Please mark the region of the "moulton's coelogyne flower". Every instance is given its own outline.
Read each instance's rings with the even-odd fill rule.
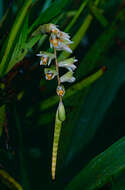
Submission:
[[[61,83],[68,82],[70,83],[75,82],[75,77],[73,77],[73,73],[74,72],[71,71],[67,72],[67,73],[60,77],[60,81]]]
[[[41,50],[39,54],[35,54],[40,57],[41,61],[40,59],[40,65],[48,65],[49,66],[51,62],[55,57],[55,55],[54,54],[42,51]]]
[[[73,58],[66,59],[62,61],[58,62],[59,67],[62,67],[68,69],[69,71],[73,71],[77,68],[76,65],[73,64],[78,61],[78,60],[73,57]]]
[[[53,48],[57,48],[55,49],[59,51],[63,50],[68,51],[66,52],[72,53],[72,51],[70,47],[70,44],[74,43],[70,40],[70,36],[66,33],[59,30],[56,25],[53,25],[49,27],[51,28],[50,31],[51,29],[50,42],[50,47]]]
[[[52,68],[45,68],[44,71],[46,80],[52,80],[55,76],[59,75],[58,74],[56,70],[55,67],[50,67]]]

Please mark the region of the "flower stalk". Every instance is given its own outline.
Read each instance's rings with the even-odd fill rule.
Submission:
[[[56,66],[57,78],[58,86],[60,86],[61,82],[60,82],[59,69],[57,58],[57,55],[56,48],[54,48],[55,62]],[[63,96],[59,95],[60,99],[60,101],[62,101],[62,97]]]
[[[59,104],[56,113],[55,121],[54,138],[53,142],[52,159],[52,164],[51,171],[52,179],[55,180],[56,170],[57,157],[60,133],[61,132],[62,122],[65,120],[66,116],[65,112],[65,108],[63,104],[62,97],[63,97],[65,93],[65,89],[62,83],[67,82],[71,83],[75,81],[75,77],[73,76],[73,72],[76,68],[76,65],[73,64],[77,62],[78,61],[74,57],[58,62],[57,51],[66,51],[70,53],[72,53],[70,46],[70,44],[74,43],[70,40],[70,38],[69,34],[66,33],[59,30],[57,26],[53,24],[46,24],[42,26],[41,25],[40,29],[42,33],[50,34],[49,40],[50,42],[50,48],[53,48],[54,53],[53,54],[51,53],[41,51],[37,56],[40,56],[40,65],[49,66],[50,66],[51,62],[54,58],[55,62],[56,63],[52,66],[48,68],[45,68],[44,71],[46,80],[50,80],[54,79],[55,75],[57,78],[57,87],[56,91],[58,96],[59,96]],[[60,77],[59,71],[59,67],[64,68],[68,70],[64,75]]]

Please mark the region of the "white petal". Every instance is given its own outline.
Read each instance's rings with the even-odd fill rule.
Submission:
[[[64,47],[63,45],[63,49],[70,53],[72,53],[71,47],[70,49],[69,47],[65,45]]]
[[[68,70],[73,70],[74,71],[77,67],[73,64],[66,67],[70,69]]]
[[[61,33],[64,38],[68,38],[69,40],[70,37],[68,33],[62,32]]]
[[[36,54],[36,56],[40,56],[41,58],[42,54]]]
[[[67,82],[71,82],[69,83],[75,82],[76,79],[77,78],[73,77]]]
[[[73,77],[73,73],[74,72],[70,71],[68,72],[62,76],[60,77],[60,81],[63,82],[70,82],[71,83],[75,81],[75,77]]]
[[[36,54],[36,56],[45,57],[45,58],[48,57],[46,54]]]
[[[43,61],[41,59],[40,64],[41,65],[43,65]]]
[[[70,71],[74,71],[77,67],[73,64],[65,64],[61,63],[61,65],[59,62],[58,66],[59,64],[59,67],[63,67],[69,70]]]
[[[50,44],[50,48],[53,48],[53,44],[51,42]]]
[[[66,38],[65,40],[68,41],[64,43],[68,44],[73,44],[74,42]]]
[[[51,59],[49,57],[48,66],[49,66],[51,62]]]
[[[52,33],[50,37],[50,41],[51,39],[54,40],[57,38],[55,34]]]
[[[72,83],[76,80],[75,77],[70,77],[72,78],[60,78],[61,83],[66,82]]]
[[[53,29],[59,30],[58,27],[58,25],[52,24],[50,25],[51,29],[51,30],[55,30]]]
[[[78,59],[74,59],[74,63],[79,61],[78,60]]]

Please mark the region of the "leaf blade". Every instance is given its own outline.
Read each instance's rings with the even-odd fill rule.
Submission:
[[[114,176],[125,169],[125,161],[124,163],[125,157],[124,151],[125,149],[125,137],[124,137],[115,143],[105,151],[90,161],[90,162],[69,184],[65,189],[66,190],[75,190],[77,189],[82,190],[83,188],[87,190],[92,190],[97,189],[101,187],[105,184],[110,180],[111,180],[112,176]]]

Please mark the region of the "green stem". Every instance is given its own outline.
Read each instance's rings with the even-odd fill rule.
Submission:
[[[59,68],[58,64],[57,57],[56,49],[54,47],[55,60],[56,68],[57,76],[58,86],[61,84],[60,79],[59,72]],[[62,100],[62,96],[59,96],[60,100],[61,102]]]
[[[59,69],[57,59],[57,55],[55,47],[54,49],[55,61],[56,67],[57,77],[58,85],[60,85],[60,80],[59,73]]]

